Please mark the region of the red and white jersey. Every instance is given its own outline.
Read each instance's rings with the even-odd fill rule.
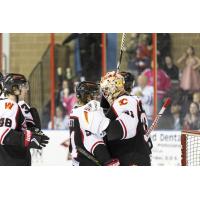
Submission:
[[[103,112],[102,108],[100,108],[100,103],[95,101],[92,101],[87,104],[83,106],[77,107],[75,107],[70,115],[70,122],[69,126],[70,130],[70,150],[73,160],[73,165],[77,165],[88,166],[95,164],[90,160],[88,159],[77,149],[82,149],[93,156],[94,157],[103,165],[108,162],[111,158],[110,154],[103,140],[103,138],[96,136],[98,135],[93,134],[92,130],[96,130],[94,126],[98,126],[99,124],[98,117],[102,118],[101,117],[101,113]],[[95,112],[99,112],[100,113],[97,118],[94,118],[94,114]]]
[[[21,110],[26,122],[27,124],[27,122],[33,124],[33,125],[36,123],[34,123],[32,115],[30,111],[30,106],[23,100],[22,100],[18,102],[18,104]]]
[[[1,145],[3,140],[6,135],[11,129],[16,130],[22,130],[23,127],[25,130],[26,126],[25,121],[19,107],[17,103],[9,99],[2,99],[4,100],[0,100],[0,137]]]
[[[114,111],[116,116],[117,116],[116,120],[118,120],[123,128],[123,138],[121,139],[127,139],[131,138],[135,136],[137,132],[137,128],[139,120],[138,117],[138,104],[139,100],[137,97],[133,96],[132,96],[125,95],[121,96],[115,100],[112,106],[113,111]]]
[[[87,151],[88,151],[92,154],[97,145],[101,144],[105,145],[105,144],[102,138],[100,138],[88,131],[92,118],[92,112],[88,110],[88,107],[86,106],[82,106],[73,109],[71,114],[70,116],[70,120],[75,119],[73,120],[78,120],[79,124],[79,126],[78,128],[80,131],[82,142]],[[72,146],[73,148],[73,144],[75,144],[74,138],[71,138]],[[73,150],[72,155],[75,155]],[[74,133],[73,132],[71,136],[73,136]],[[70,123],[72,122],[71,120]]]

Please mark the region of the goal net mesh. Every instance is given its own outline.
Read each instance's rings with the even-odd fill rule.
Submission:
[[[200,131],[183,131],[181,136],[182,152],[182,165],[185,166],[200,166]]]

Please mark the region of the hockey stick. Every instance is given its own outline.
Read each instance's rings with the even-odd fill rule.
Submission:
[[[154,120],[152,124],[145,135],[144,136],[145,140],[148,141],[150,133],[152,132],[157,125],[158,123],[159,118],[161,117],[168,106],[170,104],[171,100],[170,98],[167,98],[164,103],[160,111]]]
[[[117,71],[118,73],[120,69],[120,65],[121,63],[122,57],[124,50],[125,41],[126,37],[126,33],[123,33],[121,43],[120,54],[119,59],[117,65]]]
[[[94,163],[98,166],[101,166],[100,162],[93,156],[80,147],[77,146],[76,149],[77,147],[77,151],[83,155]]]

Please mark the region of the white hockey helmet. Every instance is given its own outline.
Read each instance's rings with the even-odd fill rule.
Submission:
[[[124,86],[125,82],[124,77],[120,74],[114,71],[110,72],[108,72],[105,76],[101,78],[100,85],[100,87],[102,91],[104,96],[108,101],[110,105],[111,105],[116,98],[121,94],[125,92]]]

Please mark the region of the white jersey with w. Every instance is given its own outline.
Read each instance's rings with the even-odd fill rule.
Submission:
[[[24,119],[22,119],[22,116],[20,116],[20,109],[17,103],[9,99],[2,99],[4,100],[0,100],[0,142],[2,145],[2,142],[4,139],[7,133],[12,129],[17,130],[22,128],[23,125],[25,129],[26,127]],[[20,120],[20,125],[19,123]],[[23,121],[23,124],[22,122]]]

